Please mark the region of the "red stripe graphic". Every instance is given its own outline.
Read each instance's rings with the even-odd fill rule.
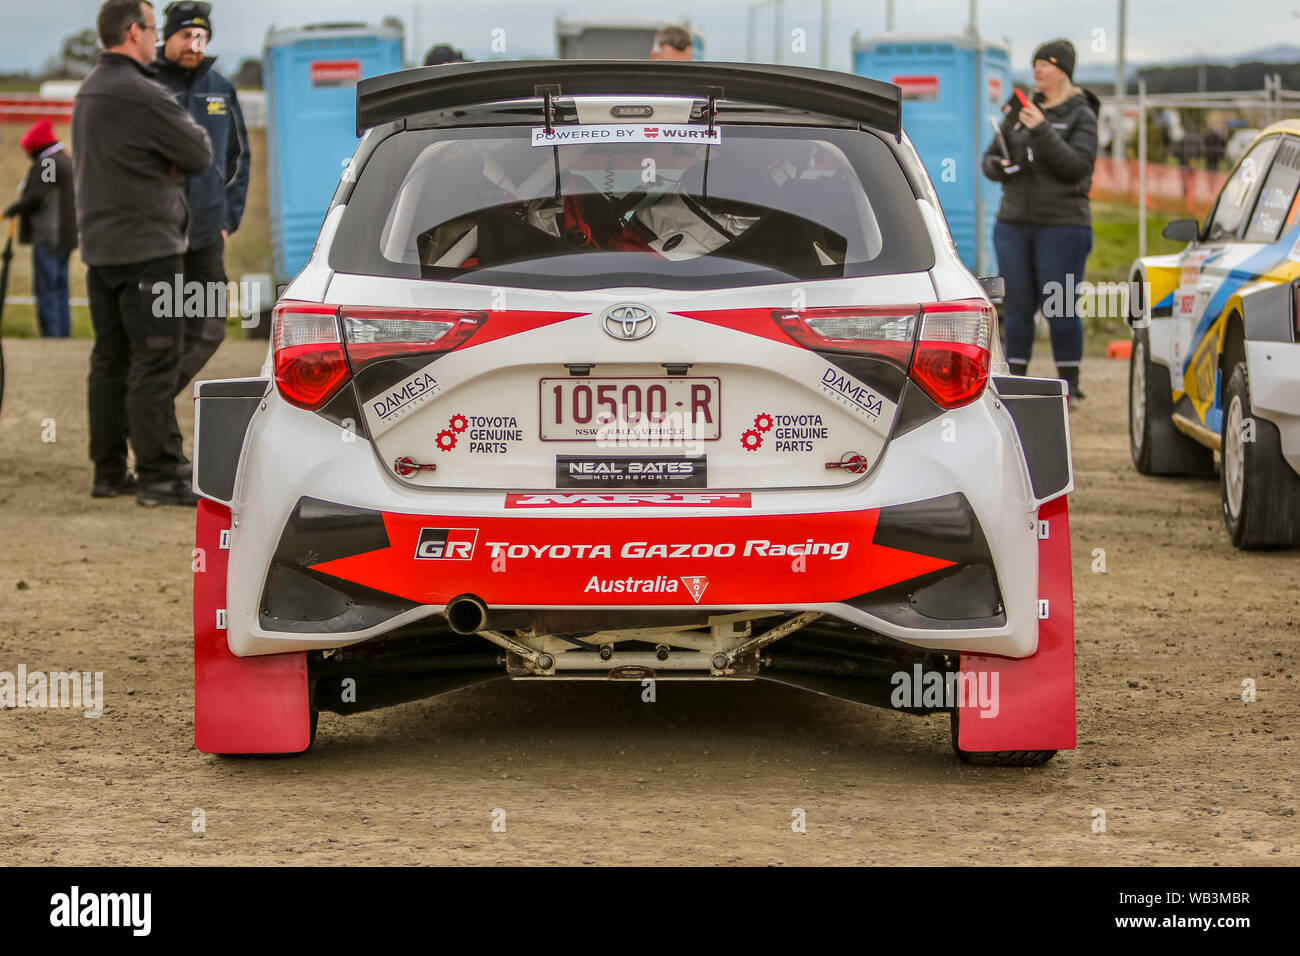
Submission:
[[[441,517],[384,513],[390,547],[314,565],[314,569],[422,604],[440,605],[460,594],[473,593],[490,605],[545,606],[694,605],[681,579],[701,578],[709,581],[703,605],[734,606],[836,602],[949,566],[951,561],[872,544],[879,509],[865,511],[801,515],[704,517],[686,519],[624,518]],[[422,529],[472,528],[479,531],[470,560],[420,560],[415,557]]]
[[[779,327],[773,318],[774,309],[770,307],[756,308],[710,310],[674,313],[685,317],[771,340],[794,347],[799,347],[784,330]]]
[[[493,341],[581,316],[589,313],[530,311],[516,310],[512,311],[486,311],[487,320],[480,329],[473,334],[461,350],[467,349]]]

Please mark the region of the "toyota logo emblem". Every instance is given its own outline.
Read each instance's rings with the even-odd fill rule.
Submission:
[[[629,341],[642,339],[650,335],[657,328],[657,316],[650,308],[641,305],[625,303],[613,306],[604,312],[603,323],[604,331],[613,338]]]

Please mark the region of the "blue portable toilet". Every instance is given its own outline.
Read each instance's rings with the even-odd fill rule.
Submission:
[[[976,275],[992,274],[996,268],[991,233],[1001,195],[1001,186],[986,179],[979,168],[983,151],[994,135],[989,119],[1002,122],[1001,106],[1012,93],[1009,48],[971,33],[957,34],[893,32],[862,39],[853,37],[853,69],[856,74],[898,84],[903,93],[902,120],[906,131],[930,175],[963,262]]]
[[[355,132],[356,83],[361,79],[402,69],[404,38],[400,24],[329,23],[268,30],[264,45],[263,66],[267,108],[271,231],[277,282],[287,282],[307,263],[340,175],[359,142]]]

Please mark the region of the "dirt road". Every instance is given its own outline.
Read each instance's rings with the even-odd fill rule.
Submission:
[[[272,761],[225,760],[192,748],[190,605],[191,511],[141,509],[130,499],[91,501],[86,456],[86,341],[5,341],[9,380],[0,421],[0,671],[103,671],[105,710],[99,720],[62,710],[0,709],[0,859],[10,864],[365,863],[650,863],[739,864],[976,863],[1187,864],[1300,863],[1300,696],[1297,692],[1300,553],[1241,554],[1229,546],[1219,518],[1216,484],[1141,478],[1129,465],[1125,429],[1125,365],[1098,359],[1085,366],[1086,407],[1073,417],[1078,490],[1071,501],[1077,610],[1080,747],[1038,770],[975,769],[958,764],[949,749],[946,717],[914,718],[757,683],[733,686],[660,683],[655,703],[643,703],[639,684],[526,686],[504,683],[350,718],[322,714],[316,747],[304,757]],[[255,373],[263,346],[234,341],[223,347],[206,374],[212,377]],[[1257,702],[1241,701],[1243,678],[1257,682]],[[807,833],[790,828],[795,808],[806,812]],[[491,829],[497,809],[505,811],[505,833]],[[1105,833],[1093,832],[1097,809],[1105,812]]]

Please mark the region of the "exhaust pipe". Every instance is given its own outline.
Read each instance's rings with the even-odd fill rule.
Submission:
[[[480,599],[471,595],[454,598],[448,605],[444,613],[452,631],[461,635],[472,635],[488,628],[488,609]]]

